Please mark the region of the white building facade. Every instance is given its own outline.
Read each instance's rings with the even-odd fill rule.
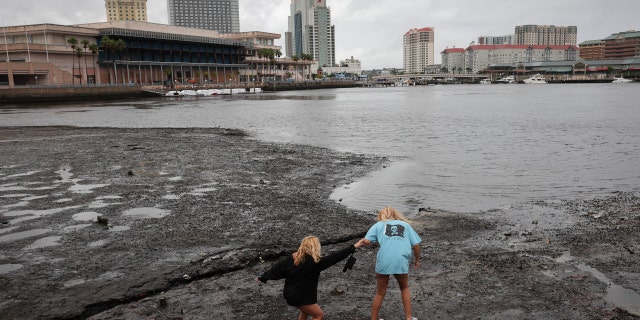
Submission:
[[[441,64],[442,72],[453,73],[462,73],[466,70],[465,57],[465,49],[461,48],[448,48],[441,52]]]
[[[325,0],[292,0],[290,6],[290,15],[288,19],[288,31],[285,35],[286,47],[286,55],[290,57],[295,56],[301,57],[304,54],[309,54],[317,61],[320,67],[331,67],[335,65],[335,26],[331,24],[331,12]]]
[[[579,50],[577,47],[568,45],[560,46],[524,45],[471,45],[465,51],[465,69],[473,73],[476,73],[485,69],[490,65],[497,64],[512,64],[520,62],[537,62],[560,61],[568,61],[577,59]]]
[[[412,29],[405,33],[403,37],[403,54],[404,52],[403,66],[406,73],[424,73],[427,66],[434,64],[434,28],[422,28],[420,29]]]

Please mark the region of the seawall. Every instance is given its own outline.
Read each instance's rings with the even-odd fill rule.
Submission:
[[[141,87],[137,86],[105,86],[83,87],[48,87],[12,88],[0,89],[0,104],[12,104],[50,102],[77,101],[90,100],[116,99],[152,96],[150,93],[143,91]]]

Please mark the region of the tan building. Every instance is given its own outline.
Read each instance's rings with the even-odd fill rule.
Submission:
[[[0,49],[3,53],[0,57],[0,86],[42,85],[65,84],[95,83],[100,74],[96,63],[96,56],[87,51],[83,48],[83,56],[80,60],[73,53],[68,42],[71,37],[77,39],[80,47],[84,47],[81,42],[85,40],[91,44],[95,44],[100,30],[51,24],[32,25],[3,27],[0,37]]]
[[[107,21],[118,21],[122,20],[135,21],[147,21],[147,6],[146,4],[147,0],[105,0],[105,6],[107,18]]]
[[[427,27],[428,28],[412,29],[405,33],[403,37],[404,57],[404,70],[408,73],[424,73],[427,66],[434,64],[434,29]]]

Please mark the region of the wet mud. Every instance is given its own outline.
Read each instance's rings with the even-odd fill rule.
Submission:
[[[281,298],[282,280],[260,285],[253,279],[283,256],[295,250],[301,238],[311,233],[321,237],[325,253],[356,242],[374,221],[374,214],[350,209],[329,199],[332,190],[385,166],[391,160],[369,155],[341,153],[321,148],[256,141],[242,131],[223,129],[133,129],[50,127],[0,127],[0,314],[2,319],[294,319],[298,313]],[[515,208],[473,213],[456,213],[433,209],[407,214],[423,239],[421,268],[410,273],[414,316],[423,319],[640,319],[640,264],[638,238],[640,231],[640,200],[636,194],[617,192],[602,197],[531,203]],[[354,269],[342,273],[342,263],[322,273],[318,299],[328,319],[368,319],[375,286],[374,272],[375,248],[359,249]],[[403,319],[398,287],[392,282],[381,312],[385,319]]]

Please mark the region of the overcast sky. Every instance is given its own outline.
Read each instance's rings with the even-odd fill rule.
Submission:
[[[508,0],[326,0],[332,12],[332,22],[335,26],[336,38],[336,63],[352,56],[362,61],[363,69],[391,67],[402,68],[402,35],[412,28],[434,27],[435,31],[435,43],[436,63],[440,63],[440,52],[448,47],[466,47],[480,35],[499,36],[513,33],[515,26],[529,24],[568,26],[578,26],[578,43],[587,40],[600,39],[621,31],[640,30],[640,22],[637,17],[640,10],[640,0],[538,0],[534,1]],[[72,24],[107,21],[103,0],[2,0],[0,19],[5,26],[43,23]],[[284,33],[287,29],[290,0],[240,0],[240,31],[262,31],[282,34],[281,39],[275,43],[284,47]],[[168,20],[166,5],[166,0],[147,0],[149,22],[166,24]]]

